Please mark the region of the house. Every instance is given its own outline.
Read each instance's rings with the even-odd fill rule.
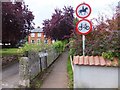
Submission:
[[[119,88],[120,90],[120,81],[118,76],[119,74],[118,59],[115,59],[112,61],[102,58],[104,57],[98,56],[74,56],[73,60],[74,66],[74,88]]]
[[[52,41],[50,38],[46,38],[46,34],[45,36],[42,28],[37,28],[32,30],[31,30],[29,35],[28,38],[28,43],[30,44],[34,44],[42,42],[44,43],[51,44],[52,42]]]

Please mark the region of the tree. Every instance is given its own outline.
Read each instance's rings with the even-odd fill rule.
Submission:
[[[8,2],[2,2],[2,42],[3,44],[8,43],[10,43],[13,48],[19,41],[23,39],[29,34],[29,31],[32,27],[33,29],[32,22],[34,18],[33,14],[32,13],[28,8],[28,6],[27,6],[22,2],[14,2],[16,3]]]
[[[118,30],[120,30],[120,3],[119,5],[120,1],[119,0],[118,6],[116,8],[116,21],[117,19]]]
[[[68,7],[64,7],[62,12],[60,9],[55,9],[55,13],[53,13],[52,18],[51,20],[48,19],[44,20],[43,25],[44,25],[43,29],[45,34],[46,34],[46,36],[56,40],[62,40],[70,38],[70,36],[73,31],[74,26],[73,22],[74,18],[73,15],[74,11],[72,7],[70,6]]]

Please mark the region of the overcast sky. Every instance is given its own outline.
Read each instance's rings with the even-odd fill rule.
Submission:
[[[51,19],[51,16],[53,12],[54,14],[54,9],[57,8],[61,9],[65,6],[72,6],[74,10],[75,10],[78,5],[84,2],[90,5],[92,9],[91,15],[87,18],[89,19],[93,18],[97,18],[99,14],[102,14],[103,13],[109,17],[111,17],[114,12],[114,8],[118,3],[119,0],[24,0],[26,5],[28,5],[30,10],[34,12],[33,13],[35,16],[34,23],[36,24],[35,27],[40,26],[42,29],[42,26],[43,20],[47,19]]]

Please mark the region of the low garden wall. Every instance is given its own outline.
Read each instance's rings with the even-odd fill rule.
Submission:
[[[116,88],[116,90],[120,89],[119,74],[119,69],[120,69],[118,65],[119,65],[118,62],[119,62],[117,58],[115,58],[113,59],[115,60],[111,61],[100,56],[74,56],[73,62],[74,64],[74,88],[88,88],[86,89],[93,88],[107,88],[115,90]]]
[[[107,67],[91,66],[84,66],[74,65],[74,88],[118,88],[118,83],[119,85],[118,80],[118,74],[119,76],[118,72],[118,68],[116,67]]]
[[[61,53],[57,53],[54,49],[51,49],[43,51],[40,52],[36,52],[30,51],[26,54],[29,56],[25,57],[21,57],[19,63],[19,71],[20,79],[19,84],[23,86],[29,87],[30,85],[30,81],[36,77],[39,73],[43,71],[51,65],[54,61],[60,54]]]

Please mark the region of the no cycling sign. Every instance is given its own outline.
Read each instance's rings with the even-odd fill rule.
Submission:
[[[80,20],[77,24],[76,27],[76,31],[80,34],[84,34],[85,35],[89,33],[92,29],[92,25],[90,21],[86,19],[82,19],[84,20]]]
[[[76,32],[79,32],[77,33],[82,34],[82,38],[83,44],[82,42],[83,52],[83,56],[85,56],[85,35],[86,35],[92,31],[92,25],[91,21],[90,21],[86,19],[91,13],[91,8],[88,4],[84,3],[80,4],[79,4],[76,9],[76,14],[78,18],[81,18],[81,20],[77,22],[76,27]]]

